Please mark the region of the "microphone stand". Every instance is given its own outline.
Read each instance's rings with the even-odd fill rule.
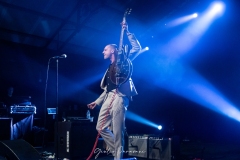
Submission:
[[[56,121],[55,125],[56,123],[56,138],[57,136],[56,145],[56,160],[58,160],[58,143],[59,139],[58,128],[58,110],[59,106],[58,105],[58,61],[59,61],[57,57],[56,62],[56,118],[55,123]]]
[[[59,107],[58,88],[59,88],[58,85],[59,84],[58,81],[58,67],[59,69],[58,64],[59,60],[57,59],[61,58],[65,58],[68,56],[65,54],[60,55],[62,56],[56,56],[51,58],[56,58],[56,113],[57,114],[53,115],[53,120],[55,117],[55,138],[56,144],[55,148],[56,152],[55,158],[56,156],[56,160],[58,160],[58,154],[59,156],[58,152],[59,154],[58,148],[59,142],[58,142],[59,140],[58,125],[59,113],[58,115],[59,111]]]

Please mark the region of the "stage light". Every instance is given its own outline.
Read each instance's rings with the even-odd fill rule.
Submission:
[[[174,93],[198,104],[209,109],[224,115],[237,121],[240,122],[240,111],[238,107],[233,104],[219,91],[209,82],[197,72],[193,69],[192,68],[185,65],[185,66],[181,65],[183,66],[178,65],[175,61],[175,64],[171,66],[167,66],[169,71],[170,70],[171,70],[171,74],[162,72],[160,73],[164,74],[165,80],[159,81],[155,80],[154,84],[161,86],[160,87],[170,91]],[[178,68],[183,68],[181,69]]]
[[[146,47],[142,49],[138,54],[139,55],[144,52],[148,51],[149,49],[149,47]]]
[[[217,13],[222,11],[224,7],[223,3],[217,2],[215,2],[213,6],[212,10]]]
[[[162,130],[162,126],[160,124],[158,127],[158,130]]]
[[[179,25],[180,25],[189,21],[193,19],[198,17],[198,14],[196,13],[192,14],[186,15],[182,17],[180,17],[178,18],[169,22],[167,26],[169,27],[173,27]]]
[[[211,3],[207,9],[202,13],[201,12],[201,16],[191,23],[190,22],[189,26],[184,29],[180,34],[176,36],[162,48],[163,51],[168,52],[166,55],[171,55],[173,58],[181,56],[183,54],[185,54],[190,51],[199,40],[201,37],[207,30],[216,18],[220,16],[224,13],[224,9],[225,7],[224,3],[216,2],[215,3]],[[169,26],[175,26],[178,24],[182,24],[178,22],[182,22],[184,21],[177,19],[179,20],[175,21],[168,25]],[[192,20],[193,18],[193,14],[191,14],[190,16]]]
[[[207,16],[211,17],[214,16],[212,17],[221,16],[221,13],[222,15],[225,9],[225,4],[222,2],[215,2],[213,3],[212,3],[210,8],[209,9],[209,15]]]
[[[151,122],[151,121],[140,116],[130,111],[127,111],[126,118],[127,118],[134,121],[144,124],[148,126],[150,126],[154,128],[158,128],[158,125],[153,122]]]
[[[193,18],[197,18],[198,16],[197,12],[196,14],[195,12],[192,16]]]

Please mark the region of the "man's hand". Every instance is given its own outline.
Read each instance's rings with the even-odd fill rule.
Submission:
[[[97,104],[95,103],[97,102],[93,102],[87,105],[89,107],[87,108],[94,109],[95,108]]]
[[[130,32],[128,30],[128,24],[125,22],[124,24],[122,21],[121,25],[124,30],[126,30],[126,32]]]

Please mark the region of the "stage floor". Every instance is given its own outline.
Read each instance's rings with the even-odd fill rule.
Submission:
[[[213,143],[193,142],[182,142],[180,145],[180,155],[176,158],[172,159],[172,160],[176,159],[177,160],[239,160],[240,158],[240,145],[236,144],[227,144]],[[39,147],[36,148],[39,153],[42,153],[47,152],[53,154],[55,153],[54,144],[53,142],[48,142],[46,146],[45,147],[37,148]],[[96,158],[96,159],[101,160],[111,160],[114,158],[110,155],[101,155]],[[146,158],[141,158],[137,157],[136,156],[137,160],[146,160]],[[95,155],[90,159],[95,159]]]

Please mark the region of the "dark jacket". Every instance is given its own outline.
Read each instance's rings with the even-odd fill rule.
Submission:
[[[129,78],[126,82],[121,85],[120,86],[117,90],[118,95],[121,96],[126,96],[130,97],[134,96],[138,94],[131,78]],[[141,46],[137,39],[136,38],[134,34],[129,33],[128,36],[129,41],[132,47],[129,53],[129,59],[132,61],[137,57],[141,50]],[[101,81],[100,87],[104,90],[104,91],[96,101],[95,101],[97,105],[102,105],[103,102],[106,94],[107,93],[106,88],[108,87],[104,84],[107,84],[104,82],[107,71],[106,71]]]

